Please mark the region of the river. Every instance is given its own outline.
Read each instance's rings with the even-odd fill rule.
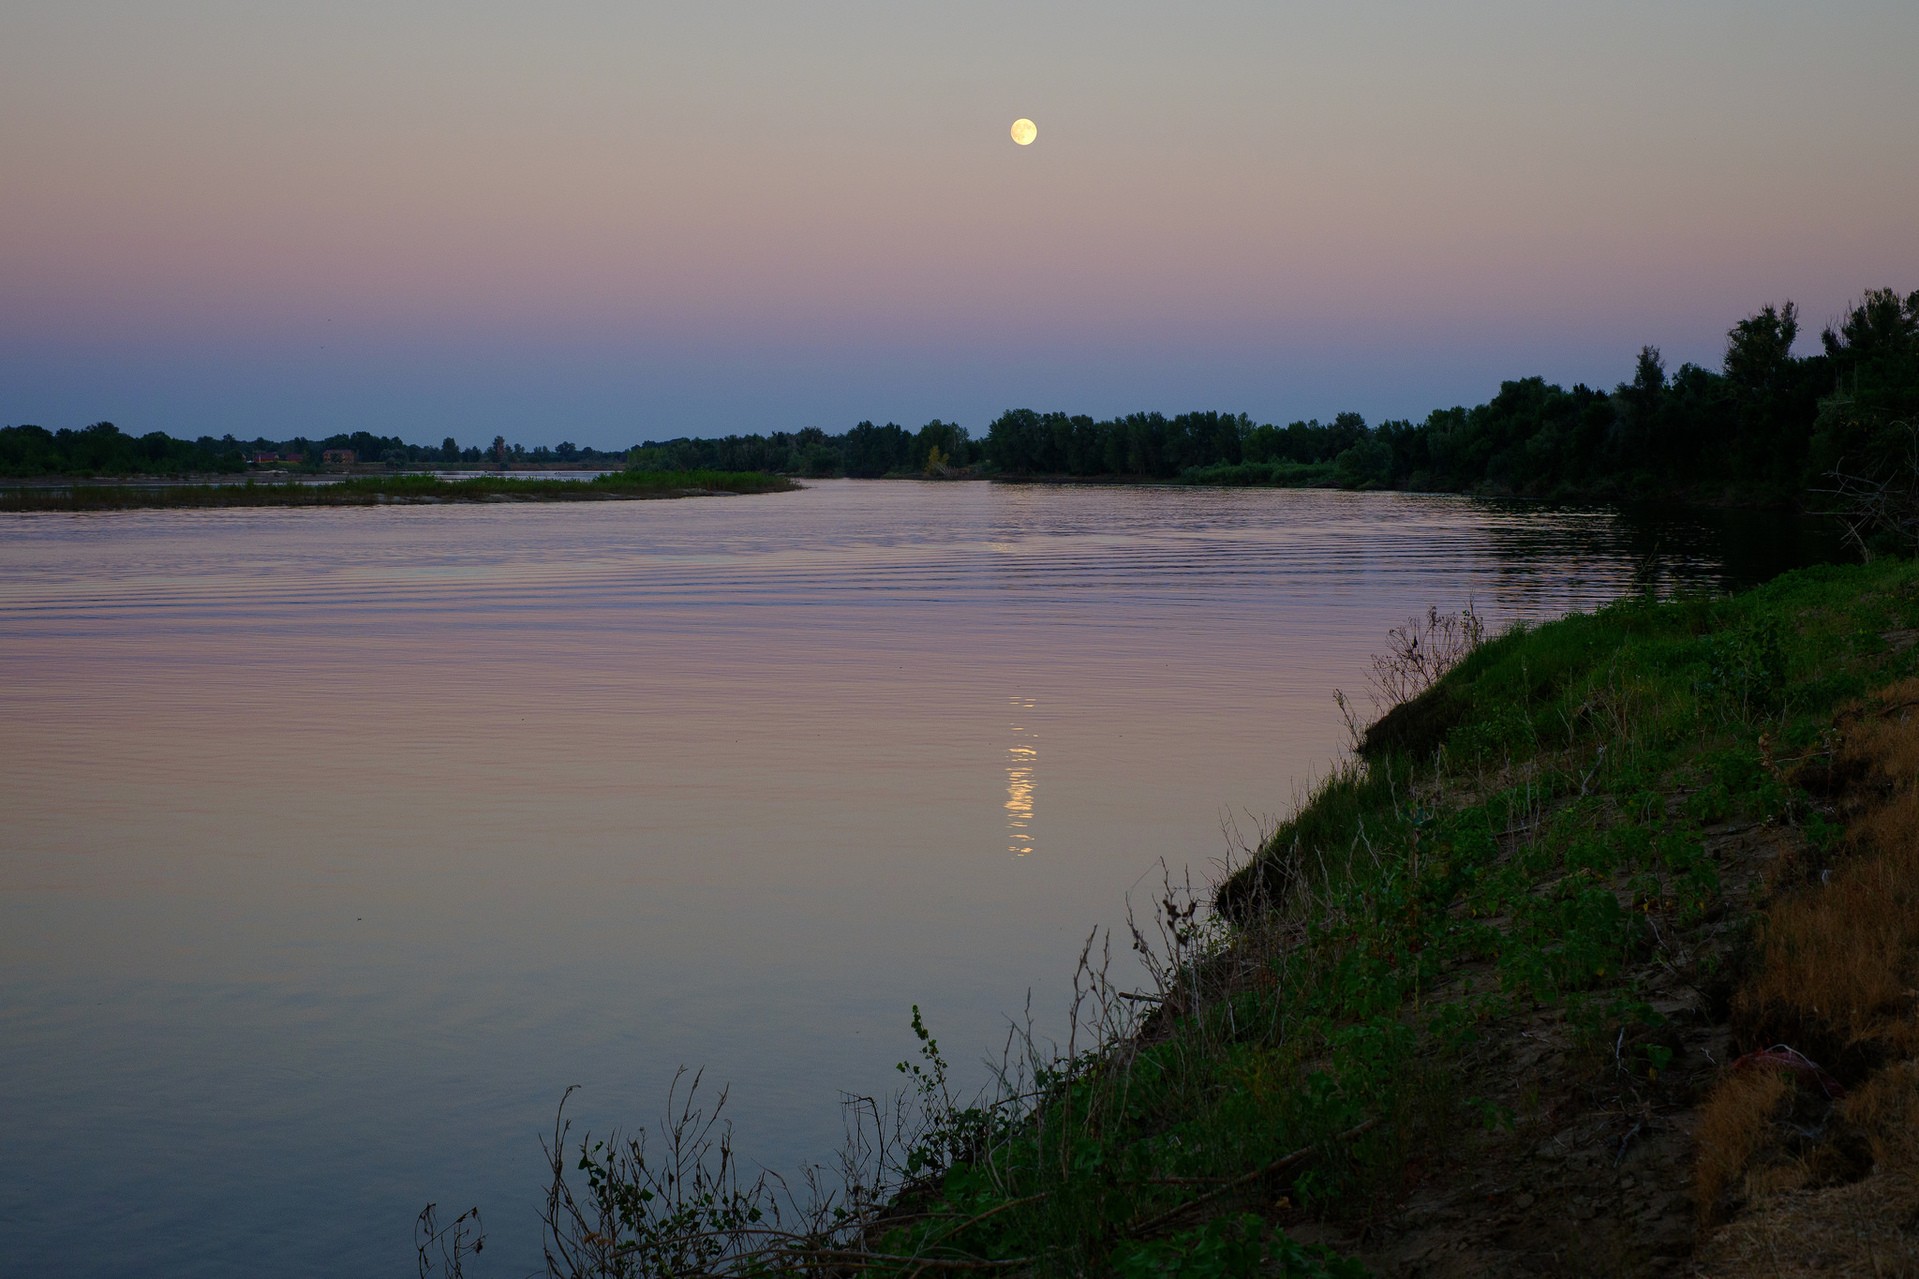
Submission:
[[[1331,690],[1363,691],[1367,657],[1410,612],[1475,604],[1497,626],[1592,607],[1645,584],[1711,589],[1761,576],[1791,551],[1701,525],[1393,494],[832,481],[791,494],[662,502],[0,515],[0,1269],[10,1275],[353,1275],[407,1271],[419,1207],[483,1208],[489,1239],[479,1277],[537,1269],[542,1135],[565,1086],[582,1084],[569,1113],[595,1127],[651,1119],[683,1062],[729,1084],[740,1152],[785,1172],[838,1146],[841,1094],[893,1088],[916,1003],[968,1083],[1030,999],[1041,1030],[1055,1027],[1086,930],[1151,897],[1160,860],[1199,876],[1287,809],[1344,741]]]

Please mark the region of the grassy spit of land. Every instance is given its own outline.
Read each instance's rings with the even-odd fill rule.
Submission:
[[[1356,750],[1217,892],[1215,913],[1175,893],[1134,934],[1158,987],[1124,996],[1107,985],[1095,953],[1081,972],[1077,1046],[1013,1053],[997,1096],[955,1101],[934,1041],[905,1069],[921,1107],[920,1124],[874,1124],[837,1194],[779,1217],[764,1188],[664,1169],[654,1150],[554,1140],[548,1245],[553,1274],[826,1273],[1181,1276],[1398,1274],[1913,1273],[1919,1254],[1919,564],[1884,559],[1862,567],[1807,569],[1735,598],[1639,599],[1483,641],[1440,678],[1425,651],[1471,632],[1470,619],[1415,618],[1377,662],[1381,687],[1411,695],[1358,735]]]
[[[627,470],[606,473],[588,480],[522,479],[493,474],[451,481],[424,474],[348,478],[337,482],[122,484],[77,483],[0,488],[0,511],[83,511],[146,508],[201,508],[243,506],[332,506],[466,502],[539,502],[657,499],[724,494],[753,494],[792,490],[801,486],[786,478],[762,473],[701,470]]]

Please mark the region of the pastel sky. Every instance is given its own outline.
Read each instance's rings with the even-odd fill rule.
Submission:
[[[1355,409],[1374,421],[1487,398],[1507,376],[1616,384],[1642,343],[1716,367],[1728,325],[1766,303],[1797,299],[1812,332],[1866,287],[1919,288],[1919,5],[1907,0],[1685,2],[1217,3],[648,3],[641,0],[8,0],[0,9],[0,422],[280,437],[363,428],[425,441],[628,444],[641,439],[944,417],[978,431],[1007,406],[1097,413],[1220,407],[1279,422]],[[1017,148],[1007,129],[1021,115],[1038,123],[1038,142]]]

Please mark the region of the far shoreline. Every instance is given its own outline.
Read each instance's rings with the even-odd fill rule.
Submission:
[[[264,482],[255,477],[42,477],[0,485],[0,512],[69,512],[145,509],[209,509],[239,507],[310,507],[656,500],[706,496],[739,496],[800,490],[803,486],[787,478],[764,473],[690,470],[575,472],[593,478],[557,478],[554,473],[493,473],[450,480],[431,474],[325,476]]]

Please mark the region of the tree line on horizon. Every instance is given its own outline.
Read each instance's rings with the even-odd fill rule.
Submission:
[[[1569,390],[1535,376],[1508,382],[1484,405],[1433,410],[1421,423],[1393,419],[1372,427],[1356,412],[1280,426],[1256,423],[1242,412],[1137,413],[1105,420],[1062,412],[1006,411],[977,439],[958,425],[936,419],[915,431],[864,421],[838,436],[813,426],[792,432],[675,439],[611,453],[573,445],[527,449],[496,436],[490,446],[422,446],[361,431],[315,441],[124,435],[110,423],[52,433],[34,425],[0,429],[0,474],[236,472],[258,453],[297,455],[309,466],[323,449],[352,448],[362,461],[396,466],[554,464],[675,470],[764,471],[805,477],[967,475],[1444,491],[1587,499],[1703,498],[1789,502],[1837,471],[1869,476],[1898,451],[1897,431],[1919,421],[1919,292],[1868,291],[1805,357],[1792,354],[1800,322],[1794,303],[1766,307],[1730,328],[1720,369],[1686,363],[1669,372],[1657,347],[1642,347],[1630,378],[1607,391],[1576,385]]]
[[[1905,297],[1884,289],[1867,292],[1805,357],[1791,354],[1800,327],[1796,305],[1768,306],[1730,328],[1720,370],[1689,363],[1669,372],[1657,347],[1641,348],[1631,378],[1609,392],[1578,385],[1569,390],[1536,376],[1508,382],[1484,405],[1435,410],[1421,423],[1395,419],[1371,428],[1357,413],[1275,427],[1226,413],[1136,414],[1110,420],[1015,409],[990,427],[983,451],[1002,473],[1032,476],[1136,476],[1221,484],[1308,484],[1543,497],[1616,499],[1731,497],[1746,500],[1791,500],[1836,472],[1869,474],[1887,464],[1919,417],[1919,290]]]
[[[466,466],[561,465],[613,469],[625,466],[627,450],[603,451],[565,441],[555,446],[525,447],[496,436],[490,445],[464,446],[448,436],[439,446],[412,444],[397,436],[383,436],[365,431],[344,432],[318,439],[296,436],[285,439],[200,436],[194,440],[176,439],[156,430],[137,437],[122,432],[114,423],[103,421],[81,428],[52,431],[32,424],[0,428],[0,476],[239,474],[257,458],[268,457],[276,467],[317,470],[327,450],[351,450],[359,462],[396,468]]]
[[[1372,427],[1356,412],[1279,426],[1224,412],[1137,413],[1105,420],[1062,412],[1006,411],[976,440],[955,424],[935,420],[917,432],[864,421],[840,437],[819,431],[681,439],[637,447],[628,456],[646,465],[776,470],[787,474],[854,477],[972,471],[1009,477],[1138,480],[1254,485],[1298,485],[1617,500],[1673,498],[1791,501],[1837,470],[1869,475],[1896,451],[1895,424],[1919,422],[1919,296],[1882,289],[1867,292],[1805,357],[1791,353],[1801,328],[1796,305],[1768,306],[1729,329],[1720,369],[1687,363],[1669,372],[1657,347],[1642,347],[1630,378],[1607,392],[1578,384],[1569,390],[1538,377],[1509,381],[1484,405],[1434,410],[1421,423],[1393,419]]]

